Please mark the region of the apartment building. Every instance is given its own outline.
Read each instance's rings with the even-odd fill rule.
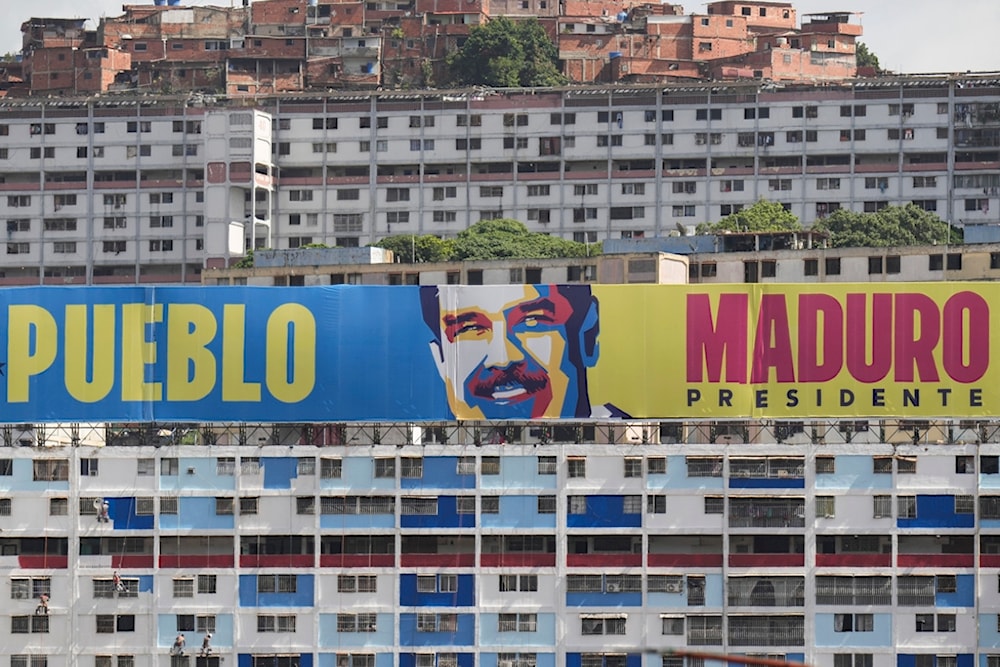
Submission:
[[[211,91],[232,96],[258,96],[306,90],[434,87],[451,80],[447,56],[462,47],[472,29],[494,18],[537,19],[557,47],[565,76],[573,83],[654,82],[689,79],[710,80],[759,79],[806,82],[837,81],[856,76],[855,41],[862,31],[850,12],[808,15],[797,28],[794,5],[782,2],[710,2],[706,14],[685,14],[681,5],[629,1],[612,6],[587,0],[566,3],[549,0],[406,0],[402,2],[348,2],[324,0],[260,0],[220,6],[190,6],[175,2],[123,6],[123,15],[100,18],[96,30],[86,30],[86,19],[34,18],[24,21],[21,60],[0,67],[17,78],[8,79],[7,95],[73,95],[115,92]]]
[[[11,664],[51,667],[126,665],[138,667],[356,665],[695,666],[706,662],[669,655],[669,649],[765,654],[822,666],[987,665],[999,659],[1000,447],[986,431],[964,423],[955,444],[892,443],[879,425],[830,425],[830,440],[791,425],[759,431],[752,448],[740,443],[740,426],[723,433],[669,423],[632,432],[612,425],[515,425],[476,428],[308,427],[156,430],[148,440],[111,429],[107,447],[11,447],[0,456],[0,573],[7,581],[7,610],[0,632]],[[178,634],[186,639],[184,655],[171,655]],[[669,444],[686,431],[697,444]]]
[[[510,217],[524,221],[530,229],[588,243],[662,236],[723,217],[763,197],[781,202],[808,225],[840,207],[862,212],[911,201],[958,226],[1000,223],[1000,82],[989,74],[856,81],[840,86],[778,86],[770,84],[577,88],[550,90],[361,93],[260,97],[253,103],[208,96],[0,100],[0,216],[7,221],[7,246],[0,259],[3,284],[198,282],[201,266],[221,267],[250,248],[297,248],[311,243],[359,247],[393,234],[433,234],[448,238],[483,218]]]

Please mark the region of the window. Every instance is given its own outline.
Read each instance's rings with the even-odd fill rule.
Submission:
[[[537,466],[537,474],[542,475],[555,475],[557,472],[557,461],[555,456],[539,456]]]
[[[835,498],[832,496],[816,496],[816,518],[831,518],[835,517]]]
[[[647,508],[646,510],[648,514],[666,514],[666,495],[649,495],[647,498]]]
[[[192,598],[194,595],[194,586],[195,582],[193,578],[186,577],[184,578],[176,578],[172,580],[174,598]]]
[[[533,613],[502,613],[498,615],[498,632],[537,632],[537,614]]]
[[[266,575],[257,575],[257,593],[293,593],[297,592],[297,576],[292,574],[280,574],[276,575],[268,574]]]
[[[103,633],[128,632],[133,632],[135,628],[135,619],[134,615],[109,615],[97,615],[96,620],[96,633]]]
[[[342,475],[342,459],[322,458],[320,460],[320,477],[323,479],[340,479]]]
[[[374,464],[374,474],[375,478],[395,478],[395,458],[376,458]]]
[[[217,590],[217,575],[200,575],[197,576],[197,590],[198,594],[215,594]]]
[[[257,632],[270,632],[293,633],[296,631],[296,617],[293,615],[257,615]]]
[[[338,593],[373,593],[377,592],[377,578],[373,575],[338,575]]]
[[[457,629],[457,614],[449,613],[434,614],[426,613],[421,613],[417,615],[417,632],[455,632]]]
[[[646,459],[647,470],[647,474],[653,475],[654,474],[666,474],[667,468],[667,461],[665,456],[651,456]]]
[[[910,519],[916,518],[917,514],[915,496],[901,495],[897,497],[897,514],[898,518],[903,519],[905,518]]]
[[[633,478],[642,477],[642,457],[626,457],[623,459],[624,465],[624,477],[629,478]]]
[[[358,614],[346,613],[337,613],[337,633],[375,632],[377,629],[377,615],[373,613],[362,613]]]
[[[834,632],[873,632],[873,614],[834,614]]]
[[[386,191],[386,201],[390,202],[409,201],[410,197],[409,188],[388,188]]]
[[[608,615],[581,615],[581,635],[622,635],[626,634],[626,616]]]
[[[216,513],[218,515],[234,515],[234,499],[230,497],[218,497],[215,499]]]
[[[567,458],[567,463],[568,477],[573,478],[581,478],[586,477],[586,457],[573,456]]]
[[[893,518],[892,507],[892,497],[888,495],[877,495],[873,497],[873,518]]]
[[[42,459],[33,461],[33,481],[68,481],[69,469],[69,462],[65,459]]]
[[[706,515],[711,514],[724,514],[725,506],[724,497],[718,496],[706,496],[704,499],[704,512]]]
[[[51,580],[47,577],[36,577],[34,578],[14,578],[10,580],[11,592],[11,599],[25,600],[39,598],[42,594],[51,595]]]
[[[35,614],[33,615],[11,616],[11,634],[22,634],[49,633],[49,616],[46,614]]]
[[[955,456],[955,472],[958,474],[975,474],[975,457],[966,455]]]
[[[538,514],[556,514],[556,499],[554,495],[544,495],[542,496],[538,496],[537,501],[537,510]]]

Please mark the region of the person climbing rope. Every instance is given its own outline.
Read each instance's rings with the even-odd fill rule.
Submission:
[[[211,644],[212,634],[208,632],[203,639],[202,645],[199,653],[199,657],[208,657],[211,653]]]
[[[39,596],[39,602],[36,608],[35,613],[37,615],[48,615],[49,611],[48,602],[49,604],[49,595],[44,593]]]
[[[128,587],[124,583],[119,574],[117,570],[113,574],[113,585],[116,592],[121,593],[129,593]]]
[[[183,656],[186,643],[185,636],[182,634],[178,634],[171,648],[170,653],[171,656]]]

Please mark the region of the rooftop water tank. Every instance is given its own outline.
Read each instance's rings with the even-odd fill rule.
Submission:
[[[167,0],[167,5],[170,6],[176,6],[180,4],[180,0]]]
[[[166,4],[166,0],[154,0],[154,5],[159,6],[165,6]]]
[[[622,52],[618,51],[613,51],[609,53],[609,59],[614,59],[621,58],[622,56]]]

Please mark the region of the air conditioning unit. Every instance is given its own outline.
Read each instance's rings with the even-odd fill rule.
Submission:
[[[680,581],[675,583],[667,583],[665,586],[665,592],[670,593],[679,593],[683,591],[683,585]]]
[[[606,587],[606,592],[611,593],[616,593],[621,592],[621,585],[616,583],[609,583]]]
[[[186,473],[188,475],[194,475],[196,474],[196,470],[194,467],[191,467],[187,468]]]

